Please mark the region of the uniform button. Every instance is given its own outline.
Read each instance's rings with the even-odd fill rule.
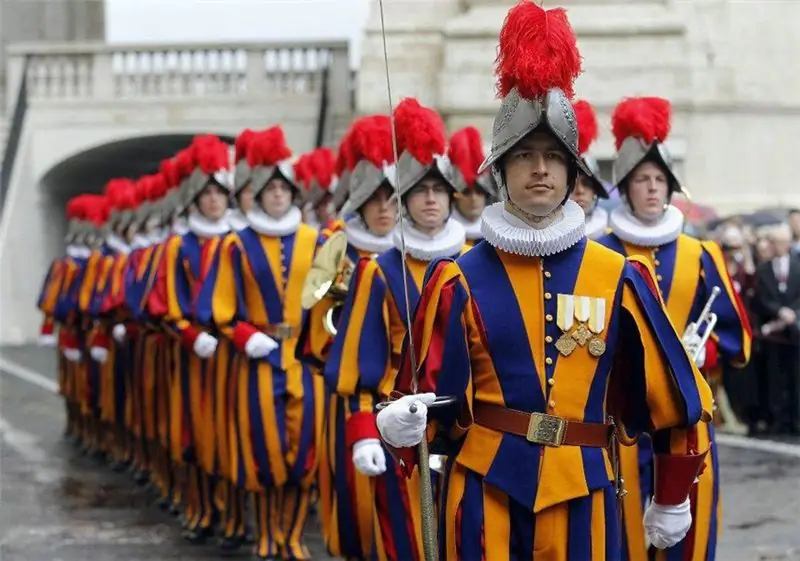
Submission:
[[[656,280],[660,282],[661,280],[662,282],[662,277],[661,275],[657,275],[656,278]]]
[[[548,322],[552,322],[553,320],[553,316],[551,314],[547,314],[545,317],[546,321]]]
[[[544,294],[544,297],[546,300],[550,300],[552,298],[552,294],[548,292]]]
[[[549,408],[553,409],[554,408],[556,404],[554,400],[550,400],[548,404]]]
[[[549,378],[547,384],[552,387],[555,383],[555,379],[553,378]]]
[[[546,364],[548,365],[552,365],[553,361],[550,357],[547,357],[545,360]]]
[[[545,278],[551,278],[552,275],[551,274],[549,271],[545,271],[544,274]]]
[[[660,265],[660,262],[657,258],[654,262],[655,267]]]
[[[546,343],[552,343],[553,339],[552,337],[548,335],[545,338]]]

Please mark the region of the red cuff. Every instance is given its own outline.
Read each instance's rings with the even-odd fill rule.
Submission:
[[[695,479],[699,475],[708,451],[701,454],[691,455],[675,455],[659,454],[655,456],[655,483],[654,502],[660,505],[669,506],[679,505],[685,501],[688,497]]]
[[[380,439],[380,434],[377,427],[375,414],[368,412],[358,412],[351,415],[346,424],[345,433],[346,447],[350,448],[357,442],[364,439]]]
[[[189,326],[181,331],[181,339],[182,343],[185,347],[189,349],[193,349],[194,344],[201,332],[193,327]]]
[[[53,335],[54,331],[54,321],[51,319],[45,319],[42,324],[40,331],[40,335],[45,336]]]
[[[62,348],[67,349],[78,349],[79,346],[77,337],[72,333],[67,330],[61,330],[60,333],[59,342]]]
[[[719,364],[718,344],[709,337],[705,345],[705,361],[702,371],[707,372],[716,369]]]
[[[97,331],[94,335],[92,342],[92,347],[101,347],[105,349],[110,349],[110,340],[106,333],[102,331]]]
[[[253,334],[254,334],[260,331],[246,322],[240,322],[234,327],[233,331],[232,340],[234,345],[240,352],[244,352],[247,342]]]

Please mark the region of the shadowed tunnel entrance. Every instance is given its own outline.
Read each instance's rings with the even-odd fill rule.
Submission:
[[[156,173],[161,161],[172,156],[191,143],[194,134],[174,134],[132,138],[99,146],[75,155],[55,165],[45,174],[40,183],[47,220],[48,238],[50,238],[48,245],[55,252],[63,245],[62,240],[67,228],[64,212],[67,200],[81,193],[101,193],[107,181],[116,177],[126,177],[134,179],[146,174]],[[222,139],[230,144],[234,141],[232,137],[221,135]]]

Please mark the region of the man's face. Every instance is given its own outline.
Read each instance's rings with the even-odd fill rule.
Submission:
[[[669,186],[667,176],[661,167],[651,162],[643,162],[635,168],[628,179],[627,194],[628,199],[633,209],[634,215],[646,222],[652,221],[661,217],[664,212],[664,208],[667,203],[669,192]]]
[[[505,180],[510,200],[523,210],[536,216],[547,216],[560,206],[566,195],[568,188],[567,182],[568,174],[568,155],[553,135],[546,132],[535,131],[520,141],[512,148],[504,159]]]
[[[392,191],[390,187],[386,185],[382,185],[367,201],[360,209],[362,217],[369,231],[378,236],[385,236],[390,232],[396,223],[397,211],[397,200],[392,198]]]
[[[456,206],[458,210],[464,217],[473,222],[479,219],[486,205],[486,197],[485,193],[477,189],[473,188],[468,191],[459,195],[456,199]]]
[[[406,200],[406,206],[412,221],[422,228],[436,228],[442,226],[449,216],[450,202],[450,191],[446,184],[438,177],[426,177],[409,191]]]
[[[324,225],[328,223],[334,216],[334,212],[331,204],[332,194],[326,193],[313,209],[315,213],[319,224]]]
[[[786,237],[782,236],[776,236],[771,239],[774,251],[775,257],[781,257],[788,254],[791,248],[791,240]]]
[[[259,202],[262,208],[267,214],[273,218],[278,219],[284,216],[291,206],[293,193],[291,187],[286,181],[277,177],[270,180],[259,195]]]
[[[211,221],[216,221],[223,218],[228,207],[228,203],[227,194],[222,187],[214,183],[209,183],[200,194],[197,199],[197,207],[200,213],[207,219]]]
[[[582,173],[579,173],[575,188],[571,194],[571,199],[577,203],[583,210],[586,215],[590,214],[594,208],[596,201],[595,193],[590,179]]]

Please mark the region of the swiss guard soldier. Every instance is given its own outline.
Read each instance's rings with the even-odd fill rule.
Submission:
[[[466,233],[467,245],[472,246],[483,238],[480,231],[481,215],[488,202],[493,202],[496,196],[493,182],[488,172],[478,175],[477,171],[484,158],[484,151],[479,131],[474,127],[468,127],[454,132],[449,141],[448,156],[453,166],[453,180],[458,188],[459,193],[456,198],[452,217],[464,227]]]
[[[256,203],[247,215],[249,226],[226,238],[210,268],[196,305],[198,316],[204,324],[212,325],[229,340],[240,354],[237,391],[232,406],[237,413],[238,452],[230,460],[236,464],[238,483],[254,496],[257,541],[256,553],[259,558],[309,559],[310,555],[303,539],[317,463],[317,428],[321,422],[322,407],[317,407],[316,381],[310,369],[294,358],[302,320],[301,290],[316,251],[318,236],[316,230],[302,223],[301,211],[292,202],[300,198],[294,170],[289,161],[292,155],[281,128],[276,126],[256,134],[249,147],[246,159],[252,171],[251,186]]]
[[[251,170],[246,158],[247,151],[256,133],[250,129],[246,129],[236,138],[234,146],[235,154],[234,158],[235,166],[233,187],[231,193],[233,207],[230,211],[228,218],[233,232],[237,231],[248,226],[246,215],[253,208],[253,194],[250,186],[251,176]]]
[[[572,199],[580,205],[586,216],[586,234],[588,238],[595,239],[605,234],[607,229],[608,212],[598,206],[599,199],[608,199],[608,193],[599,178],[599,167],[596,160],[589,152],[592,143],[596,140],[598,133],[597,121],[593,107],[587,101],[579,100],[573,104],[578,126],[579,136],[578,146],[580,156],[585,166],[592,172],[592,177],[579,173],[577,183],[571,195]]]
[[[655,280],[669,316],[678,333],[683,334],[683,344],[702,370],[708,374],[717,368],[718,355],[735,366],[742,367],[749,361],[751,341],[749,322],[732,284],[721,249],[716,242],[702,242],[682,233],[685,218],[680,210],[669,203],[673,195],[683,192],[664,142],[670,130],[671,106],[665,98],[627,98],[617,106],[612,115],[612,127],[618,152],[613,168],[614,180],[624,202],[609,215],[610,233],[598,239],[599,243],[625,256],[637,256],[655,269]],[[691,502],[693,525],[688,538],[667,552],[657,552],[656,559],[678,558],[704,561],[713,558],[720,524],[719,513],[720,495],[718,466],[713,438],[713,424],[701,423],[697,428],[698,446],[700,450],[710,449],[697,485],[692,489]],[[623,556],[631,561],[646,558],[645,539],[646,517],[642,526],[644,506],[653,494],[654,467],[653,447],[658,445],[643,437],[636,446],[621,451],[621,468],[628,492],[624,500],[625,548]],[[701,314],[709,302],[717,319],[713,334],[702,347],[701,335],[710,327]]]
[[[407,311],[416,307],[426,269],[434,259],[457,256],[466,249],[464,228],[450,217],[457,190],[452,180],[450,163],[446,155],[446,135],[440,116],[414,99],[404,99],[394,111],[399,155],[397,169],[400,212],[405,213],[404,244],[396,227],[393,236],[393,248],[372,259],[360,259],[324,372],[326,385],[347,400],[350,410],[344,434],[346,448],[351,451],[353,463],[360,473],[374,478],[376,519],[373,531],[378,550],[391,560],[416,559],[422,551],[418,484],[415,477],[409,482],[404,479],[397,465],[384,454],[374,423],[374,406],[388,396],[396,376],[402,343],[405,336]],[[355,206],[360,197],[356,187],[360,173],[370,173],[377,177],[392,178],[393,172],[377,168],[378,158],[372,157],[369,162],[351,173],[351,205]],[[407,262],[407,279],[403,277],[403,259]],[[406,283],[411,291],[407,300],[404,289]]]
[[[420,366],[413,372],[408,348],[394,387],[402,395],[377,414],[377,428],[408,471],[417,461],[415,448],[423,439],[450,442],[439,521],[441,558],[457,560],[545,558],[551,561],[617,559],[619,555],[613,452],[620,422],[634,432],[652,431],[657,452],[655,497],[645,516],[648,533],[656,547],[672,546],[683,538],[692,523],[688,496],[708,449],[696,449],[691,426],[711,419],[712,393],[684,349],[652,286],[651,271],[643,261],[628,260],[585,238],[584,212],[569,197],[579,172],[592,176],[578,155],[578,130],[570,99],[581,59],[564,9],[545,10],[527,0],[510,9],[501,31],[497,70],[502,103],[494,123],[492,149],[483,167],[491,166],[503,199],[483,212],[484,241],[455,261],[443,260],[432,269],[420,299],[409,342]],[[455,398],[454,404],[430,408],[437,396]],[[410,396],[417,383],[422,394]]]
[[[389,116],[380,115],[361,118],[353,124],[340,151],[348,150],[355,168],[346,172],[349,177],[349,196],[343,208],[343,215],[351,216],[340,229],[331,234],[318,253],[304,289],[304,298],[311,295],[311,302],[304,301],[304,306],[309,307],[299,348],[302,359],[323,370],[333,339],[337,334],[339,313],[356,265],[361,258],[373,258],[394,247],[393,230],[396,222],[397,206],[392,185],[394,178],[394,159]],[[318,480],[323,534],[330,555],[352,559],[369,559],[373,548],[374,485],[369,477],[354,467],[352,453],[346,445],[346,426],[352,415],[351,397],[332,386],[326,389],[326,410]],[[324,284],[332,281],[332,286],[322,295],[314,296]]]

